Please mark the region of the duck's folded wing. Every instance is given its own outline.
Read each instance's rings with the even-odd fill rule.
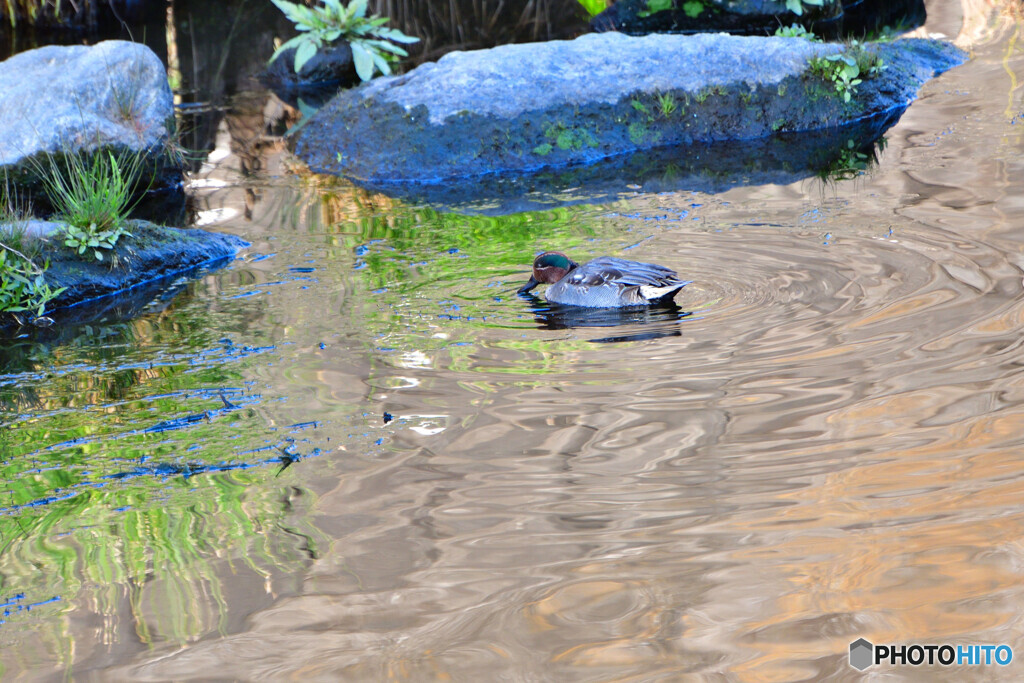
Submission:
[[[579,284],[594,285],[614,283],[626,287],[671,287],[682,283],[675,272],[668,268],[655,264],[625,260],[613,257],[600,257],[589,262],[582,268],[575,269],[570,275],[580,274],[583,281]]]

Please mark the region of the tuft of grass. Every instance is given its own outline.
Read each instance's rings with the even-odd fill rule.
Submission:
[[[44,178],[44,188],[48,198],[61,219],[71,225],[82,228],[94,225],[100,229],[109,229],[123,223],[130,209],[137,179],[141,174],[143,159],[141,154],[99,152],[88,156],[68,152],[64,155],[64,166],[53,160]]]
[[[49,167],[42,172],[44,190],[59,220],[64,224],[64,244],[83,254],[90,248],[97,260],[103,260],[103,250],[113,250],[121,236],[130,236],[126,228],[128,215],[154,180],[155,175],[148,167],[146,153],[125,151],[116,152],[106,151],[87,156],[68,152],[63,155],[63,165],[51,159]],[[145,175],[148,175],[148,184],[142,188]]]
[[[31,259],[38,255],[41,249],[41,241],[28,235],[28,221],[33,218],[29,202],[18,194],[17,187],[12,184],[5,174],[4,183],[0,190],[0,241],[5,246],[27,255]]]
[[[142,87],[141,76],[136,75],[136,77],[128,79],[124,85],[116,85],[111,81],[110,86],[111,92],[114,102],[114,108],[122,120],[138,129],[139,125],[137,110]]]
[[[658,106],[662,116],[666,118],[672,115],[677,110],[678,105],[672,93],[658,94]]]

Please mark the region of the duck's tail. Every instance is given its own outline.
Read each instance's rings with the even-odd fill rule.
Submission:
[[[642,297],[649,302],[663,302],[670,301],[680,289],[687,285],[692,283],[692,281],[676,281],[671,283],[663,285],[648,285],[640,286],[639,291]]]

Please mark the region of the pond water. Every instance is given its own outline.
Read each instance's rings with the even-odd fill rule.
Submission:
[[[705,192],[632,193],[605,204],[574,203],[505,216],[469,215],[389,199],[338,180],[295,174],[279,136],[296,115],[250,81],[228,87],[223,98],[181,91],[213,148],[188,178],[195,224],[242,236],[253,244],[230,266],[172,286],[133,320],[106,319],[17,339],[0,351],[0,602],[0,677],[22,680],[369,680],[666,681],[694,677],[750,681],[860,678],[846,661],[849,642],[1009,644],[1017,655],[1009,667],[904,668],[898,674],[929,680],[1022,680],[1024,671],[1024,384],[1020,328],[1024,320],[1024,130],[1022,22],[1013,2],[931,2],[924,33],[943,33],[971,52],[971,61],[931,82],[880,144],[867,172]],[[514,295],[535,252],[561,248],[578,260],[608,254],[663,263],[693,282],[677,298],[680,309],[618,319],[569,317]]]

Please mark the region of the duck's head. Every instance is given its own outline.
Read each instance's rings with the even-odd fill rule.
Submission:
[[[553,284],[561,280],[566,274],[579,266],[563,253],[550,251],[538,255],[533,262],[533,273],[529,281],[517,291],[520,295],[528,292],[540,284]]]

